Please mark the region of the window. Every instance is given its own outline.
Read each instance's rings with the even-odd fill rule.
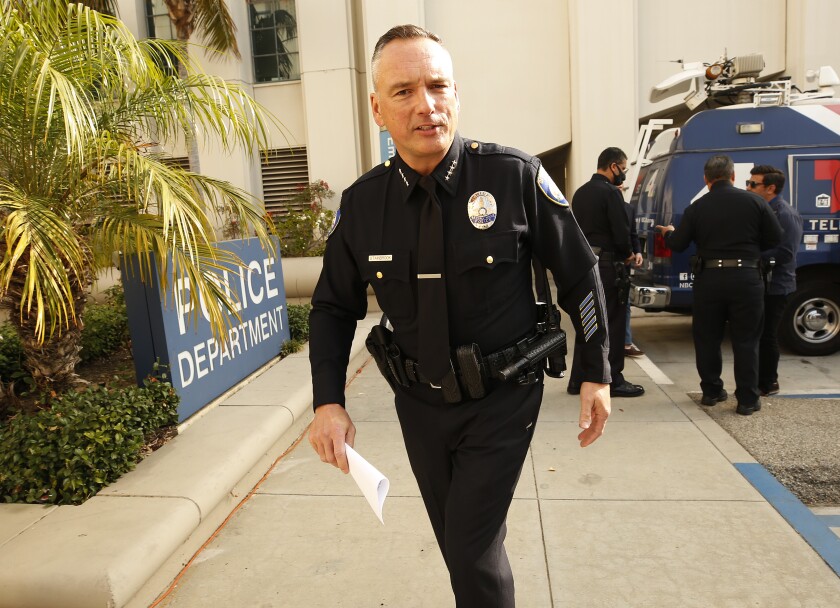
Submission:
[[[145,0],[145,6],[148,37],[164,40],[177,40],[177,36],[175,28],[170,17],[164,0]],[[173,76],[177,75],[178,67],[178,60],[167,51],[168,59],[168,63],[164,57],[156,57],[156,62],[160,68],[164,70],[168,75]]]
[[[269,151],[267,157],[261,154],[261,163],[264,203],[266,211],[274,215],[286,215],[291,211],[296,210],[288,203],[299,191],[309,183],[307,150],[304,146],[293,148],[277,149]]]
[[[249,5],[250,21],[255,77],[256,83],[295,80],[300,80],[300,73],[295,5],[293,0],[250,0]]]
[[[147,31],[148,37],[166,40],[176,40],[177,38],[174,26],[171,20],[164,0],[145,0],[147,27]]]

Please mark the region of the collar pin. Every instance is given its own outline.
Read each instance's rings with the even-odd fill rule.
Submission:
[[[445,179],[447,182],[450,178],[456,166],[458,161],[457,160],[453,160],[449,168],[446,177],[445,175]]]

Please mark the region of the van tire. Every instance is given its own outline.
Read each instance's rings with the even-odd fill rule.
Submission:
[[[781,342],[797,354],[809,356],[817,356],[828,355],[840,350],[840,286],[830,282],[809,282],[801,286],[791,297],[783,314],[779,329],[779,337]]]

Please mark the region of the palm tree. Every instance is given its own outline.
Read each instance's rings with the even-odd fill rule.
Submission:
[[[182,44],[158,40],[137,41],[119,20],[65,0],[14,0],[0,9],[0,305],[8,308],[24,347],[25,365],[38,385],[58,388],[74,381],[79,349],[80,316],[92,278],[99,269],[109,266],[114,252],[138,253],[146,280],[154,263],[166,290],[169,286],[165,260],[170,256],[172,277],[187,279],[206,303],[213,327],[221,335],[235,307],[213,270],[238,261],[212,247],[213,228],[204,208],[221,209],[244,225],[252,225],[264,245],[270,248],[260,202],[226,182],[167,165],[148,134],[155,133],[160,142],[187,135],[196,123],[205,137],[214,137],[225,150],[241,147],[252,152],[267,145],[267,113],[238,87],[203,73],[190,62]],[[174,77],[172,57],[185,67],[185,78]]]
[[[235,36],[236,28],[225,0],[161,0],[166,4],[177,38],[185,47],[196,29],[210,50],[216,51],[220,57],[222,53],[231,52],[239,59],[240,55]],[[186,132],[186,140],[190,169],[195,172],[200,172],[200,162],[194,130]],[[178,72],[182,78],[186,77],[186,68],[182,63],[178,63]]]
[[[184,43],[188,42],[193,34],[197,30],[209,48],[220,53],[231,52],[239,59],[240,55],[235,36],[236,28],[229,11],[225,0],[163,0],[168,10],[176,32],[177,39]]]

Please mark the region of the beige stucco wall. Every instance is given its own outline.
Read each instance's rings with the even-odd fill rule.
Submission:
[[[452,55],[462,110],[459,130],[465,136],[512,146],[536,155],[571,141],[568,8],[566,1],[534,0],[524,3],[501,0],[463,0],[458,2],[430,1],[425,2],[426,27],[440,36]]]
[[[653,104],[648,100],[651,87],[681,70],[681,65],[675,61],[714,63],[725,54],[729,57],[757,53],[763,54],[766,66],[763,75],[785,71],[786,7],[788,3],[810,2],[810,0],[706,0],[700,3],[666,0],[637,0],[639,8],[638,17],[638,93],[639,115],[644,116],[681,104],[683,98],[679,97]]]
[[[787,10],[787,49],[788,63],[786,72],[791,75],[794,82],[803,90],[817,89],[817,83],[812,72],[824,65],[831,65],[840,75],[840,44],[837,40],[840,17],[840,3],[835,0],[789,0]],[[835,87],[838,95],[840,95],[840,87]]]
[[[302,87],[307,149],[310,179],[325,179],[330,185],[339,185],[340,189],[353,182],[360,173],[360,149],[355,110],[357,100],[355,78],[355,63],[352,50],[352,16],[348,0],[320,0],[316,2],[297,2]],[[338,206],[337,197],[332,206]]]
[[[593,3],[586,0],[569,0],[569,18],[571,58],[571,83],[570,87],[572,136],[571,154],[567,171],[567,197],[571,197],[575,189],[587,180],[596,169],[598,155],[605,147],[616,146],[626,151],[632,146],[636,132],[636,106],[635,99],[636,65],[633,59],[636,0],[612,0],[607,2]]]
[[[370,118],[368,61],[377,38],[394,24],[414,22],[440,34],[453,56],[462,106],[461,131],[464,135],[514,146],[537,155],[571,142],[566,191],[569,196],[593,171],[597,155],[605,146],[616,145],[629,150],[634,144],[639,119],[681,103],[680,98],[654,105],[648,101],[650,87],[680,70],[674,59],[711,62],[722,56],[762,52],[768,65],[764,73],[787,72],[804,88],[812,88],[805,80],[806,71],[828,63],[840,71],[840,45],[834,44],[836,24],[840,18],[840,2],[827,0],[708,0],[701,3],[685,0],[530,0],[526,2],[493,0],[297,0],[302,79],[298,82],[252,85],[249,28],[245,2],[229,2],[237,24],[243,58],[214,61],[199,57],[209,71],[243,83],[284,125],[273,130],[272,147],[307,145],[311,179],[326,179],[338,193],[380,160],[378,128]],[[202,169],[261,196],[259,165],[241,156],[231,158],[211,145],[201,149]],[[121,16],[135,33],[146,35],[141,0],[120,0]]]

